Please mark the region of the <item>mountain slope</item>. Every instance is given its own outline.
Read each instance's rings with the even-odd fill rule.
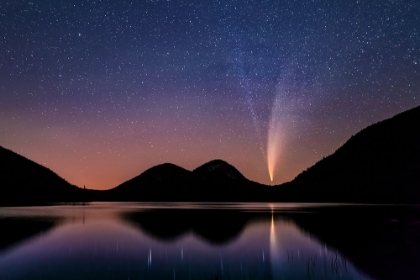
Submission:
[[[83,198],[83,190],[70,184],[52,171],[22,156],[0,146],[0,205],[18,205],[39,204],[55,202],[77,201]]]
[[[167,163],[150,168],[138,176],[120,185],[115,188],[104,192],[102,198],[106,200],[141,201],[245,201],[255,200],[256,197],[262,198],[262,191],[269,187],[261,188],[260,184],[251,181],[245,178],[236,168],[222,160],[213,160],[191,171],[186,170],[178,166]]]
[[[204,164],[197,168],[193,170],[194,175],[205,181],[219,183],[232,182],[230,183],[239,182],[243,182],[248,181],[236,168],[224,161],[219,159],[220,160],[213,160],[209,162]]]
[[[193,174],[197,185],[196,191],[202,196],[204,200],[211,201],[248,201],[263,200],[268,198],[264,192],[270,189],[270,187],[250,181],[233,166],[223,160],[217,159],[219,160],[213,160],[193,170]]]
[[[287,195],[301,200],[322,201],[374,202],[420,202],[420,106],[393,117],[370,126],[364,129],[351,138],[333,154],[325,158],[297,176],[286,189],[291,193]]]
[[[175,197],[179,197],[183,194],[187,193],[191,185],[191,172],[185,169],[170,163],[164,163],[150,168],[139,175],[125,182],[114,188],[103,193],[105,200],[121,200],[125,201],[129,200],[133,201],[142,200],[152,201],[153,200],[170,200]]]

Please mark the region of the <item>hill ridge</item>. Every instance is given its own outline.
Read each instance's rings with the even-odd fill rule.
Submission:
[[[322,195],[326,200],[344,201],[396,201],[405,202],[410,200],[415,201],[420,200],[420,193],[417,189],[420,183],[420,130],[416,127],[420,122],[420,106],[414,108],[366,127],[350,138],[332,154],[326,157],[302,172],[291,181],[291,186],[296,188],[307,196],[313,196],[315,201],[320,200]]]
[[[83,200],[82,190],[76,186],[72,185],[50,169],[27,158],[13,151],[0,146],[0,165],[2,166],[0,182],[0,205],[35,204],[56,202],[75,201]]]

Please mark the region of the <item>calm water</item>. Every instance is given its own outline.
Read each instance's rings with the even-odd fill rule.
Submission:
[[[381,279],[390,279],[405,275],[404,279],[417,279],[420,262],[416,259],[407,265],[404,255],[411,259],[416,257],[400,248],[389,249],[385,244],[403,237],[405,246],[416,253],[420,248],[417,241],[418,233],[413,218],[401,231],[402,217],[385,216],[384,223],[369,230],[359,217],[353,219],[361,225],[356,227],[353,222],[337,218],[338,212],[348,213],[359,207],[355,206],[345,208],[328,205],[322,207],[306,204],[182,204],[92,203],[87,205],[36,207],[0,208],[0,279]],[[393,259],[394,249],[404,256]],[[391,255],[391,260],[381,252],[382,248]],[[377,213],[389,212],[374,210],[372,215],[378,217]],[[355,233],[357,229],[363,233],[360,237]],[[407,225],[411,227],[407,238]]]

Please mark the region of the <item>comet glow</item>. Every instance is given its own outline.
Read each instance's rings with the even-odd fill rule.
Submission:
[[[279,160],[282,148],[282,139],[284,136],[284,132],[281,128],[281,124],[276,114],[276,107],[278,106],[273,106],[273,110],[270,119],[268,131],[267,148],[267,163],[270,179],[272,183],[274,179],[275,170]]]
[[[268,124],[267,149],[267,166],[271,182],[273,182],[280,163],[282,158],[286,158],[285,146],[291,144],[287,141],[296,133],[296,127],[304,127],[299,122],[300,117],[305,110],[309,109],[311,102],[309,98],[300,97],[309,90],[305,89],[306,85],[296,79],[296,68],[291,64],[287,71],[282,76],[277,85],[274,99],[272,103],[271,112]]]

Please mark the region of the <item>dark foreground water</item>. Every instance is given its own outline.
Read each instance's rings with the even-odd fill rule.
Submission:
[[[420,231],[417,226],[417,207],[364,206],[292,204],[208,204],[92,203],[87,205],[7,208],[0,208],[0,279],[256,279],[420,279]]]

